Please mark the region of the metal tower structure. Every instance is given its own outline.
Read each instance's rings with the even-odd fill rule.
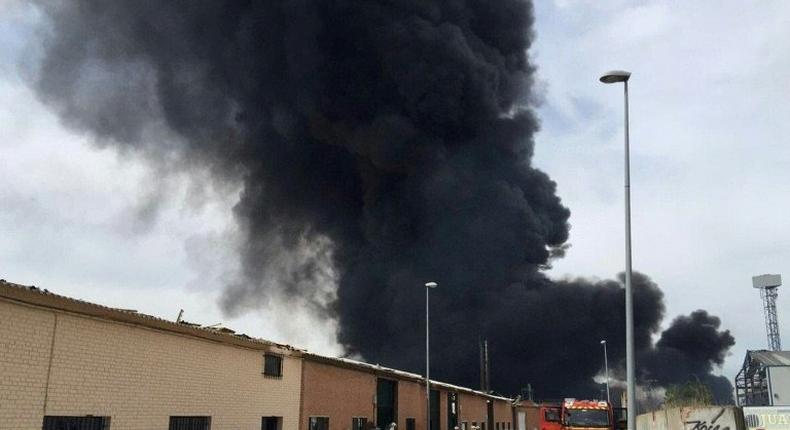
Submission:
[[[760,294],[763,304],[766,328],[769,351],[781,351],[781,343],[777,319],[776,300],[778,293],[778,287],[781,286],[781,275],[766,274],[752,277],[753,287],[760,290]]]

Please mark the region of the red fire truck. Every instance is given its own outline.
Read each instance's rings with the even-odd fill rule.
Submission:
[[[543,404],[540,409],[540,430],[582,430],[605,429],[615,430],[622,428],[619,416],[621,411],[615,411],[608,402],[595,400],[579,400],[568,398],[560,404]]]

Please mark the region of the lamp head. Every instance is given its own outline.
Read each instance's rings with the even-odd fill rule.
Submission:
[[[601,339],[600,344],[602,344],[602,345],[607,343],[606,340],[602,340]]]
[[[613,70],[615,71],[610,71],[604,74],[600,77],[600,81],[607,84],[615,83],[620,82],[626,82],[629,80],[631,73],[626,71],[618,70]]]
[[[434,288],[438,287],[438,284],[435,282],[429,282],[424,285],[428,288]]]

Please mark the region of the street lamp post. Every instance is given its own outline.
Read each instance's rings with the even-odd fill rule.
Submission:
[[[430,364],[429,345],[429,290],[435,288],[439,285],[435,282],[429,282],[425,284],[426,290],[426,430],[431,430],[430,423],[431,419],[430,414],[430,385],[429,368]]]
[[[601,340],[599,343],[603,345],[605,364],[606,389],[607,400],[611,405],[610,390],[610,385],[609,372],[608,363],[607,344],[606,340]]]
[[[630,164],[629,141],[629,124],[628,83],[631,73],[626,71],[610,71],[600,77],[600,81],[606,84],[623,82],[624,89],[625,157],[624,181],[625,195],[625,258],[626,262],[625,275],[626,349],[627,397],[628,404],[627,413],[628,430],[634,430],[636,417],[635,375],[634,346],[633,299],[632,290],[631,233],[630,198]]]

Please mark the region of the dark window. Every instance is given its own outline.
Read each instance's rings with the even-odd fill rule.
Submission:
[[[458,425],[458,397],[457,393],[453,392],[447,392],[447,405],[448,409],[447,428],[449,430],[454,430]]]
[[[498,421],[495,425],[496,430],[500,430],[500,424]]]
[[[546,408],[544,412],[544,420],[548,422],[559,422],[561,421],[560,416],[560,408]]]
[[[270,417],[262,417],[261,430],[281,430],[282,417],[277,417],[274,416]]]
[[[481,423],[481,428],[482,430],[486,430],[486,423],[484,422]]]
[[[43,430],[106,430],[110,429],[110,417],[82,416],[45,416],[43,422]]]
[[[566,411],[565,418],[565,422],[568,426],[581,427],[610,427],[609,414],[606,409],[571,409]]]
[[[308,430],[329,430],[329,417],[309,417]]]
[[[464,421],[464,422],[461,423],[461,430],[468,430],[468,423]]]
[[[386,429],[390,424],[397,421],[397,381],[379,378],[377,381],[376,409],[376,426],[381,429]]]
[[[367,422],[367,417],[353,417],[352,420],[352,430],[365,430],[365,426]]]
[[[415,418],[406,418],[406,430],[416,430],[416,423]]]
[[[440,430],[440,392],[436,390],[431,390],[430,395],[430,430]]]
[[[211,418],[207,416],[171,416],[169,420],[169,430],[209,430]]]
[[[282,376],[282,357],[278,355],[270,354],[264,354],[264,369],[263,374],[267,376],[280,377]]]

